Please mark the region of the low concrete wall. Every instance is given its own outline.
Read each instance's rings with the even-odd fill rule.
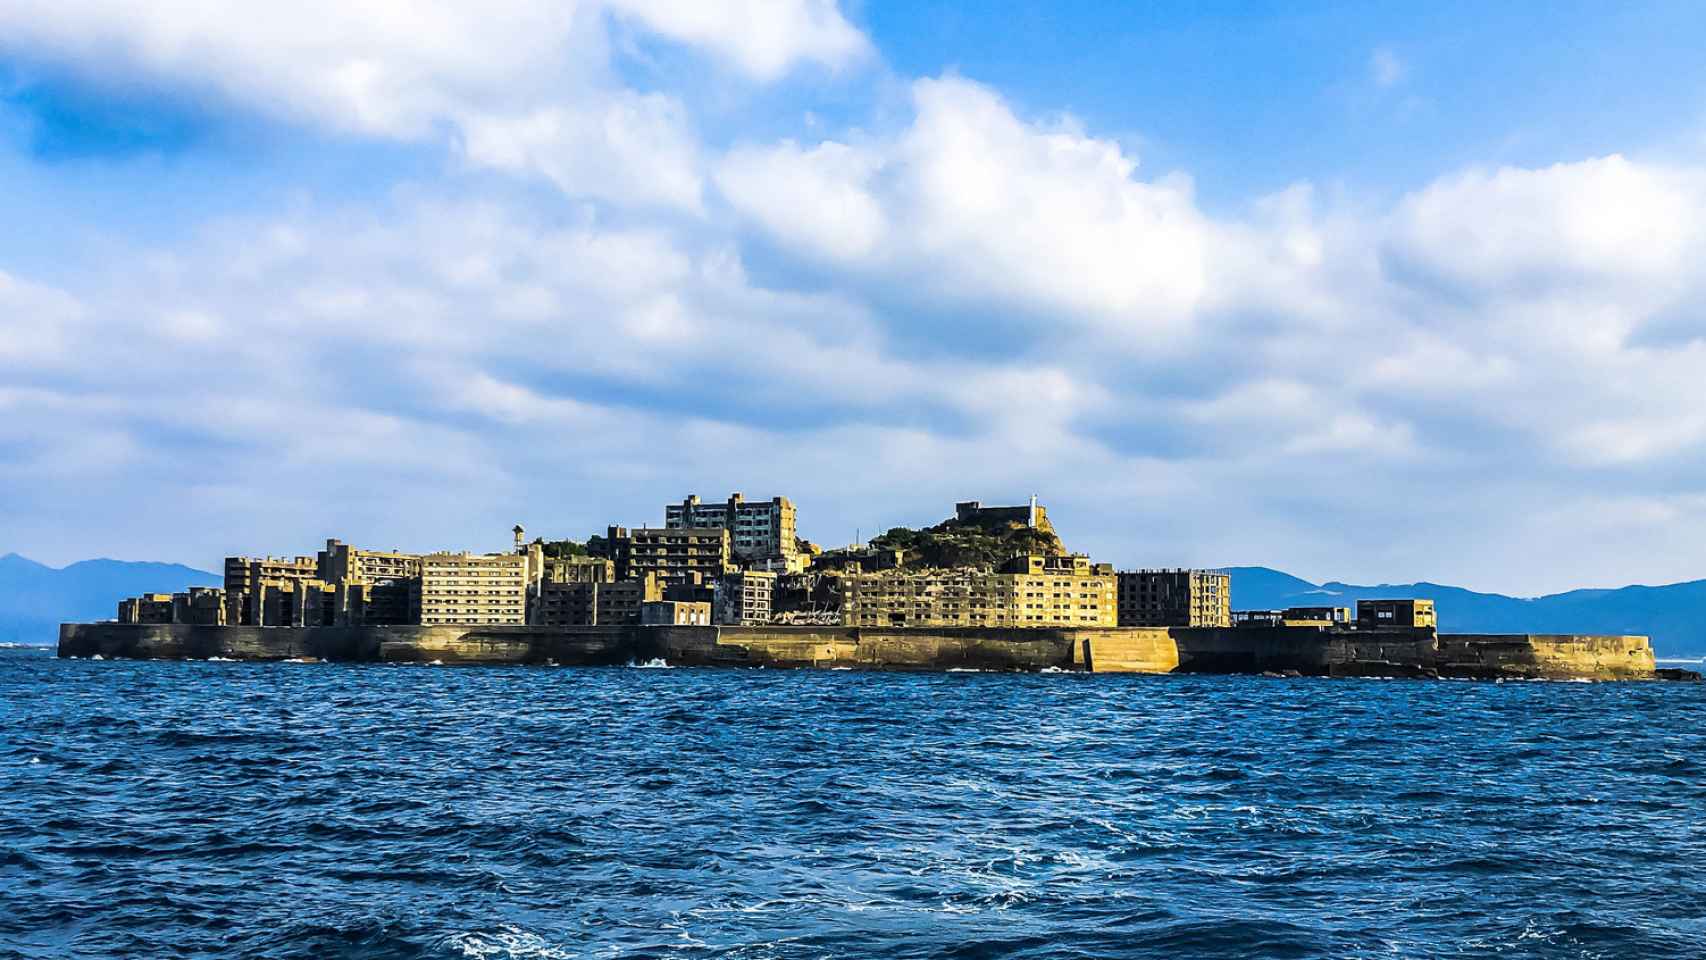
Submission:
[[[897,670],[933,670],[964,669],[1030,671],[1052,668],[1068,669],[1073,667],[1074,630],[884,629],[845,627],[765,627],[653,628],[657,656],[675,665],[730,665],[784,667],[848,667]]]
[[[535,663],[554,662],[569,665],[602,665],[626,663],[633,657],[634,639],[629,628],[577,628],[417,626],[331,627],[265,627],[98,623],[61,625],[58,656],[148,659],[197,659],[278,660],[301,659],[362,662]]]
[[[398,626],[359,628],[228,627],[99,623],[62,625],[59,655],[108,658],[280,660],[306,658],[332,661],[611,665],[660,659],[673,665],[912,670],[949,670],[1235,673],[1289,672],[1325,676],[1378,676],[1629,679],[1655,677],[1652,651],[1645,636],[1436,635],[1430,630],[1336,631],[1315,627],[1042,629],[787,627],[498,627]]]
[[[1168,628],[1123,628],[1115,629],[1074,631],[1077,641],[1074,650],[1076,668],[1102,673],[1126,672],[1157,673],[1175,672],[1181,668],[1180,646]]]
[[[1452,676],[1563,679],[1629,679],[1654,677],[1655,659],[1648,637],[1625,635],[1534,635],[1440,634],[1440,675]]]

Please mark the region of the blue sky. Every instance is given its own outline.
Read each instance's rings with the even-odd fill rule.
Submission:
[[[290,7],[20,0],[0,6],[0,497],[0,547],[53,563],[103,555],[214,565],[226,552],[307,552],[328,535],[385,548],[501,548],[514,521],[553,537],[651,521],[686,492],[793,497],[805,535],[831,545],[879,528],[940,520],[955,499],[1045,500],[1071,545],[1122,565],[1267,563],[1316,579],[1437,580],[1517,593],[1706,576],[1706,407],[1693,387],[1706,352],[1706,76],[1695,43],[1706,23],[1698,4],[1155,4],[604,0],[399,8],[315,0]]]

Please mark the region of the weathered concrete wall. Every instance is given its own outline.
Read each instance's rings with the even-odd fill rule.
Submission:
[[[288,628],[100,623],[62,625],[59,655],[139,658],[276,660],[306,658],[341,661],[610,665],[659,659],[680,666],[842,667],[897,670],[970,669],[1024,671],[1055,669],[1101,672],[1218,673],[1296,672],[1305,675],[1619,679],[1655,677],[1653,654],[1645,636],[1437,635],[1430,629],[1336,631],[1314,627],[1208,628],[879,629],[843,627],[484,627],[420,626]]]
[[[214,657],[247,660],[321,659],[326,660],[379,660],[379,643],[374,629],[339,627],[305,629],[232,626],[97,623],[93,624],[63,624],[60,631],[59,655],[173,659],[203,659]]]
[[[1074,667],[1100,673],[1124,672],[1163,673],[1175,672],[1181,667],[1180,646],[1168,628],[1121,628],[1110,630],[1091,630],[1073,631],[1077,641],[1074,647]]]
[[[1441,634],[1438,639],[1441,650],[1439,673],[1450,676],[1568,679],[1575,678],[1606,679],[1651,678],[1656,666],[1649,639],[1644,636],[1610,635],[1495,635]]]
[[[631,659],[635,640],[628,628],[562,628],[419,626],[329,627],[263,627],[99,623],[61,625],[59,656],[153,659],[203,659],[218,657],[242,660],[309,659],[364,662],[541,663],[552,661],[568,665],[600,665],[624,663]]]
[[[718,627],[714,628],[667,628],[656,631],[656,656],[678,665],[730,665],[788,667],[853,667],[869,669],[914,670],[978,669],[989,670],[1033,670],[1073,667],[1074,631],[1047,629],[990,629],[948,628],[882,629],[843,627]]]

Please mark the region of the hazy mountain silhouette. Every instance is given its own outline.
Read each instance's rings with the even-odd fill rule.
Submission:
[[[146,592],[177,592],[193,585],[220,586],[223,576],[176,564],[99,559],[82,561],[56,569],[12,553],[0,557],[0,642],[56,644],[59,624],[66,621],[89,621],[115,618],[118,600]]]
[[[1334,581],[1317,585],[1267,567],[1230,567],[1234,609],[1273,609],[1302,605],[1354,606],[1357,599],[1425,597],[1435,599],[1442,632],[1648,634],[1658,655],[1662,657],[1695,657],[1706,655],[1706,580],[1655,586],[1628,586],[1616,589],[1584,589],[1534,598],[1520,598],[1425,582],[1405,584],[1355,585]]]

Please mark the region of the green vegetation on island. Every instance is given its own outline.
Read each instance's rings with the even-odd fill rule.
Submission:
[[[1018,555],[1065,556],[1068,552],[1046,517],[1040,518],[1035,526],[995,511],[987,511],[968,518],[952,518],[923,529],[896,527],[870,540],[869,547],[877,551],[902,550],[902,567],[914,568],[995,567]]]

